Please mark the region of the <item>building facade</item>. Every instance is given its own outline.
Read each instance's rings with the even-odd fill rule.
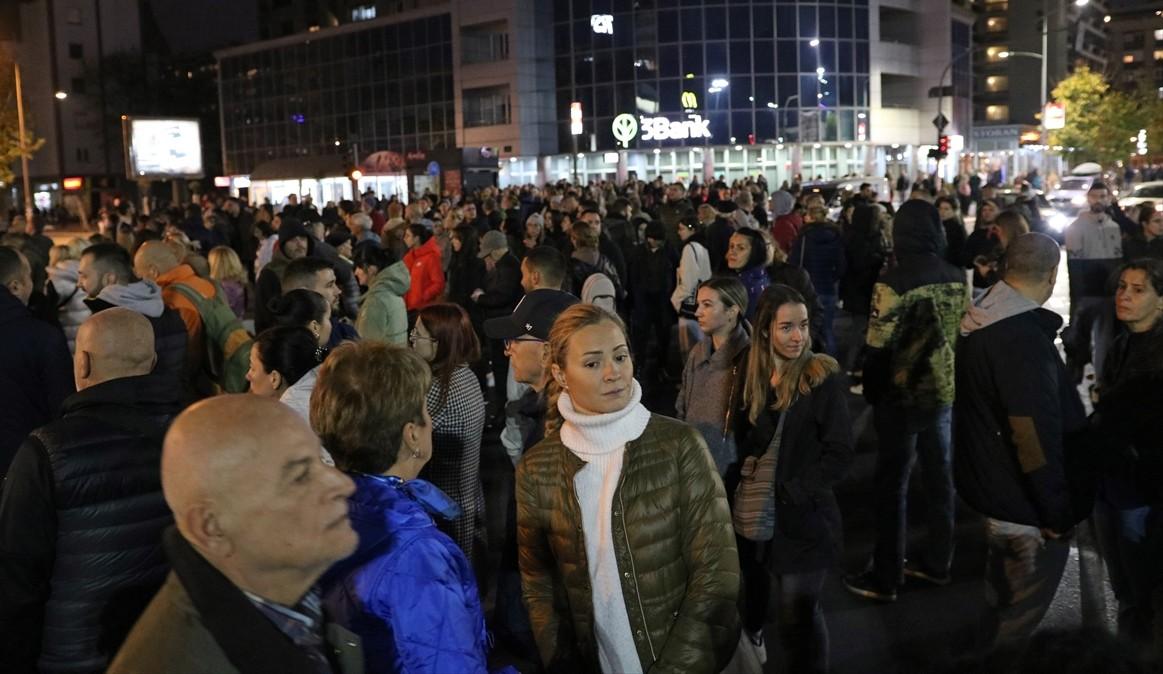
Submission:
[[[1081,63],[1100,73],[1107,71],[1107,5],[1101,0],[1089,0],[1081,7],[1073,0],[976,0],[979,17],[975,30],[978,57],[975,62],[974,129],[971,146],[980,168],[1011,174],[1037,167],[1046,168],[1050,159],[1044,150],[1040,126],[1042,109],[1057,83]]]
[[[1163,99],[1163,9],[1145,6],[1112,11],[1111,20],[1108,25],[1114,75],[1112,79],[1118,87],[1131,91],[1141,86],[1154,88],[1159,96]]]
[[[935,170],[925,156],[938,137],[932,121],[941,111],[956,154],[972,127],[972,12],[967,1],[861,0],[618,2],[611,0],[453,0],[417,8],[389,3],[329,2],[327,19],[339,23],[220,52],[223,148],[227,172],[245,182],[280,180],[273,198],[301,177],[313,191],[329,173],[322,199],[352,192],[342,166],[360,166],[363,176],[356,186],[404,194],[424,181],[407,166],[409,156],[472,147],[497,157],[501,184],[663,175],[669,180],[764,174],[777,184],[801,173],[804,179]],[[294,14],[303,3],[270,3]],[[317,157],[321,165],[311,169],[295,158]],[[292,159],[296,170],[321,175],[288,176]],[[941,165],[948,175],[958,170],[956,160]]]
[[[930,121],[938,112],[938,100],[929,96],[955,54],[969,47],[973,17],[966,3],[895,0],[829,0],[770,3],[709,0],[678,3],[623,3],[606,0],[555,0],[554,22],[557,140],[562,152],[554,157],[514,158],[501,174],[512,183],[577,176],[581,180],[663,175],[666,179],[685,180],[722,175],[730,179],[763,173],[777,184],[798,174],[806,179],[928,170],[923,156],[938,136]],[[969,125],[970,68],[959,65],[944,81],[955,84],[943,111],[952,121],[946,132],[963,135]],[[940,32],[921,29],[941,25]]]
[[[75,216],[89,212],[89,201],[95,190],[115,192],[124,173],[122,138],[105,123],[112,112],[106,109],[100,65],[105,55],[140,50],[140,15],[137,0],[112,0],[108,2],[34,0],[30,2],[6,3],[0,23],[0,51],[21,67],[24,105],[31,133],[46,142],[28,163],[34,206],[45,211],[62,205]],[[8,186],[6,197],[12,205],[23,202],[22,181],[18,176],[16,185]],[[15,170],[20,177],[19,162]]]

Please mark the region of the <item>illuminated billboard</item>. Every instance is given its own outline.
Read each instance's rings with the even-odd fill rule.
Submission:
[[[195,119],[172,119],[123,117],[123,127],[126,149],[127,176],[132,179],[152,179],[197,178],[203,177],[202,152],[199,121]]]

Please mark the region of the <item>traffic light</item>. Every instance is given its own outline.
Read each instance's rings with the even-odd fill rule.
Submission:
[[[934,158],[938,160],[942,159],[948,156],[949,144],[949,137],[944,134],[938,136],[938,143],[936,148],[930,150],[928,154],[928,158]]]

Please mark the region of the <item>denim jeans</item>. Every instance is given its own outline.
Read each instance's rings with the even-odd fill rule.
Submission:
[[[827,575],[826,569],[794,573],[772,574],[756,552],[770,543],[758,543],[737,537],[743,583],[741,594],[743,625],[749,632],[756,632],[773,617],[778,631],[778,639],[786,661],[786,671],[822,674],[828,670],[829,636],[820,600],[823,585]]]
[[[818,299],[820,303],[822,312],[822,338],[824,343],[821,350],[834,357],[838,356],[836,340],[833,327],[838,301],[838,296],[834,294],[819,294]]]
[[[914,462],[919,458],[922,467],[927,519],[927,535],[923,549],[916,558],[927,572],[942,575],[948,573],[953,553],[954,491],[952,476],[951,406],[929,410],[904,409],[880,404],[873,410],[879,445],[874,486],[875,494],[876,541],[873,558],[873,573],[882,587],[893,588],[901,584],[907,539],[907,496],[909,479]]]
[[[1105,359],[1116,333],[1117,318],[1115,317],[1113,298],[1104,296],[1080,296],[1072,302],[1070,323],[1062,339],[1069,340],[1071,349],[1079,357],[1093,364],[1097,381],[1101,380],[1104,372]]]
[[[1163,584],[1163,509],[1150,505],[1133,508],[1118,508],[1101,497],[1096,500],[1093,518],[1097,526],[1100,548],[1105,561],[1114,593],[1118,603],[1118,634],[1140,643],[1150,643],[1153,637],[1155,617],[1154,595]]]
[[[981,649],[986,650],[1001,643],[1020,641],[1030,636],[1037,627],[1050,606],[1064,571],[1070,549],[1070,543],[1068,539],[1046,540],[1037,527],[1001,521],[990,518],[987,522],[987,554],[985,580],[987,609],[982,621]]]

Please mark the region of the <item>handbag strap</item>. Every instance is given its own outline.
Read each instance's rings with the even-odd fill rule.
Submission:
[[[690,242],[690,246],[695,259],[696,272],[700,271],[701,269],[698,253],[699,245],[695,242]],[[694,287],[691,291],[687,299],[688,300],[697,302],[697,293],[699,285],[702,281],[697,281]]]

